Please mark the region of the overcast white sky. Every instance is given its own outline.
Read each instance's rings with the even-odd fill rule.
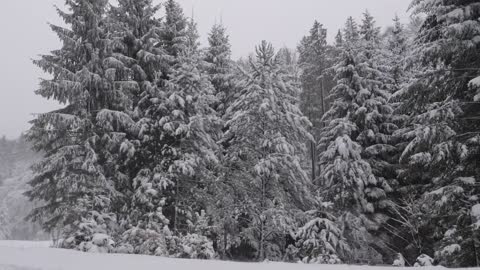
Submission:
[[[206,44],[206,35],[213,24],[221,19],[229,30],[234,57],[244,56],[253,50],[254,46],[264,39],[272,42],[277,48],[285,46],[295,48],[302,36],[306,34],[315,19],[322,23],[328,28],[330,41],[349,15],[358,18],[367,9],[374,15],[379,25],[384,27],[390,24],[396,12],[406,23],[407,19],[407,9],[411,0],[178,0],[183,6],[187,16],[193,14],[198,23],[202,44]],[[31,58],[59,47],[59,42],[48,26],[46,22],[59,23],[53,4],[62,5],[64,0],[7,0],[2,2],[0,13],[0,135],[6,134],[10,139],[16,137],[29,128],[28,121],[32,119],[34,114],[48,111],[59,107],[56,103],[42,99],[32,92],[37,89],[38,79],[43,76],[42,72],[31,63]]]

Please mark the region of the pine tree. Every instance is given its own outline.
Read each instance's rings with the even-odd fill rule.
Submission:
[[[256,48],[256,59],[250,59],[251,72],[244,74],[243,88],[238,98],[227,110],[229,130],[225,133],[225,139],[229,140],[230,146],[227,158],[234,164],[232,168],[235,179],[242,187],[236,192],[242,192],[242,203],[238,210],[243,211],[245,219],[249,220],[249,226],[243,229],[242,237],[252,245],[257,252],[257,259],[274,258],[281,256],[282,242],[278,243],[278,236],[283,235],[288,230],[292,215],[295,211],[308,208],[311,204],[309,193],[310,181],[300,165],[299,156],[302,142],[312,138],[307,129],[310,124],[307,118],[303,116],[299,108],[299,89],[280,68],[279,64],[275,60],[275,55],[272,45],[264,41],[261,45]]]
[[[475,266],[479,264],[478,235],[472,216],[472,208],[477,203],[478,148],[478,121],[477,117],[478,105],[475,101],[476,89],[469,84],[470,80],[478,76],[479,56],[479,46],[476,40],[480,30],[480,24],[477,19],[479,12],[477,1],[430,1],[416,0],[412,2],[413,14],[426,14],[426,18],[417,36],[413,54],[414,64],[421,65],[422,69],[411,84],[406,88],[403,94],[402,106],[409,114],[410,119],[402,135],[408,142],[401,158],[403,169],[400,173],[399,179],[406,192],[415,198],[416,204],[423,214],[420,231],[425,233],[420,235],[422,244],[420,252],[433,256],[445,266]],[[446,251],[452,251],[452,256],[444,256]]]
[[[51,74],[53,78],[41,81],[40,88],[36,93],[46,98],[55,100],[66,105],[63,109],[43,114],[32,121],[33,125],[28,135],[36,150],[44,152],[45,156],[34,168],[35,177],[30,183],[32,187],[26,194],[33,200],[40,200],[45,203],[34,210],[30,215],[31,219],[41,221],[45,229],[49,231],[58,228],[65,232],[65,245],[73,247],[82,246],[84,250],[95,249],[92,245],[95,235],[112,233],[111,224],[116,220],[111,208],[119,196],[115,188],[118,174],[109,148],[113,141],[117,142],[122,140],[123,135],[115,132],[115,128],[124,129],[131,123],[131,119],[121,111],[129,105],[124,90],[116,87],[114,81],[109,75],[109,69],[115,66],[115,62],[111,56],[112,43],[108,36],[105,19],[107,1],[66,1],[70,13],[57,10],[62,18],[70,28],[51,26],[62,42],[62,47],[34,62],[45,71]]]

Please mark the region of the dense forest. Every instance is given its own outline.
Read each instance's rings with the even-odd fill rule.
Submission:
[[[30,143],[26,142],[26,137],[22,136],[18,139],[14,140],[10,140],[4,137],[0,138],[0,240],[10,239],[23,240],[39,240],[48,239],[49,235],[42,231],[40,224],[32,222],[25,222],[25,216],[35,207],[35,203],[29,202],[27,197],[22,194],[29,189],[28,181],[32,179],[32,173],[29,168],[34,163],[38,161],[41,155],[32,151]]]
[[[41,81],[37,94],[64,104],[61,109],[38,115],[26,137],[43,158],[33,166],[34,175],[26,195],[38,205],[27,217],[57,237],[59,247],[91,252],[128,253],[183,258],[319,263],[422,265],[438,264],[450,267],[480,266],[480,2],[475,0],[413,0],[410,7],[411,19],[406,24],[392,17],[392,26],[382,30],[367,10],[358,21],[349,16],[331,45],[327,40],[327,29],[317,20],[295,49],[282,48],[277,50],[267,41],[260,42],[250,57],[232,60],[228,29],[220,23],[212,26],[206,47],[201,47],[195,19],[185,16],[179,4],[173,0],[155,6],[151,0],[119,0],[117,5],[110,5],[107,0],[66,0],[66,10],[56,10],[67,26],[50,25],[62,43],[61,47],[33,62],[51,76]]]

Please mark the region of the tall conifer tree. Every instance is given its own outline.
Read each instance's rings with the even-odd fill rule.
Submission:
[[[308,120],[301,112],[299,108],[299,89],[280,68],[277,62],[272,45],[264,41],[256,50],[256,58],[251,60],[251,72],[244,75],[243,88],[239,97],[229,108],[227,112],[230,116],[227,124],[230,128],[225,135],[231,144],[227,158],[236,164],[234,177],[240,181],[243,203],[240,209],[251,222],[242,234],[256,249],[258,259],[270,258],[275,259],[275,254],[281,252],[283,243],[277,237],[288,231],[288,224],[291,224],[292,214],[296,211],[308,209],[312,201],[309,191],[311,183],[300,165],[299,156],[302,142],[312,138],[307,129],[310,124]],[[283,224],[287,227],[279,227],[274,224]]]
[[[384,176],[384,170],[386,166],[380,155],[390,148],[387,143],[393,127],[388,121],[393,109],[387,103],[389,97],[384,80],[384,74],[379,70],[377,58],[379,42],[378,29],[374,26],[373,18],[366,12],[359,31],[354,20],[350,17],[346,23],[343,35],[342,56],[341,61],[335,66],[337,84],[329,98],[333,101],[332,106],[323,119],[328,125],[322,130],[319,148],[327,149],[319,156],[321,171],[321,183],[323,200],[334,202],[334,207],[341,218],[346,224],[346,233],[352,247],[360,249],[358,236],[363,235],[365,242],[372,244],[372,239],[368,239],[367,232],[377,230],[379,225],[386,221],[386,216],[382,213],[390,204],[386,194],[392,190]]]
[[[302,88],[301,101],[302,99],[302,111],[308,117],[312,123],[312,133],[315,137],[315,141],[309,143],[311,166],[311,174],[313,180],[317,175],[317,170],[316,157],[317,153],[315,144],[319,139],[320,131],[323,126],[321,120],[327,110],[326,96],[328,95],[328,87],[326,77],[327,73],[327,69],[330,65],[327,53],[329,48],[327,44],[327,30],[319,22],[315,21],[313,27],[311,28],[309,36],[304,37],[298,47],[299,55],[299,65],[302,70],[301,76]]]
[[[434,256],[441,263],[448,266],[479,266],[478,233],[474,208],[478,203],[478,148],[478,107],[476,95],[479,86],[470,81],[478,76],[480,59],[478,37],[480,33],[480,24],[477,19],[480,13],[480,9],[477,1],[434,1],[414,0],[411,5],[414,14],[426,13],[426,18],[416,38],[413,55],[414,63],[422,67],[415,79],[404,92],[402,105],[411,120],[402,135],[408,142],[400,160],[405,168],[400,172],[399,179],[405,187],[405,193],[410,193],[416,203],[417,215],[422,217],[419,227],[421,242],[420,250]]]
[[[69,28],[52,25],[52,29],[58,36],[63,44],[61,48],[41,57],[34,63],[52,75],[52,79],[42,80],[36,93],[46,98],[53,99],[65,105],[62,109],[40,115],[34,120],[28,136],[36,149],[45,153],[44,159],[34,166],[35,177],[30,183],[32,187],[26,194],[33,200],[39,200],[45,202],[31,213],[30,218],[41,221],[46,230],[61,229],[65,234],[65,246],[81,246],[86,249],[90,248],[88,244],[96,233],[111,233],[111,223],[116,219],[111,207],[119,195],[115,188],[118,175],[112,162],[112,156],[108,149],[117,134],[109,127],[131,123],[129,118],[116,122],[117,118],[129,117],[124,114],[115,112],[124,108],[128,102],[122,89],[116,88],[113,81],[108,75],[108,69],[113,65],[111,55],[111,42],[108,38],[105,20],[106,1],[95,1],[66,1],[69,12],[57,10]]]

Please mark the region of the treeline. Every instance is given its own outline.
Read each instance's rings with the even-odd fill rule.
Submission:
[[[35,162],[39,161],[40,155],[32,151],[30,144],[23,135],[18,138],[10,140],[3,136],[0,140],[0,240],[34,240],[45,239],[49,236],[43,233],[40,225],[27,222],[25,222],[25,217],[33,208],[33,204],[28,202],[28,198],[22,195],[25,190],[29,187],[27,183],[32,177],[29,167]]]
[[[200,48],[195,20],[185,17],[179,4],[172,0],[155,7],[150,0],[122,0],[114,7],[105,0],[71,0],[66,2],[68,11],[57,10],[69,28],[51,26],[62,42],[62,47],[34,62],[53,77],[42,81],[36,94],[65,104],[64,108],[41,115],[34,121],[28,136],[36,149],[45,153],[43,160],[34,166],[35,176],[27,193],[31,199],[45,201],[28,217],[42,223],[45,230],[62,232],[61,246],[86,251],[129,253],[188,258],[247,260],[269,260],[311,263],[357,263],[409,265],[441,264],[447,266],[478,266],[480,213],[478,177],[479,144],[478,107],[480,76],[480,4],[475,1],[412,1],[412,23],[404,26],[397,17],[392,26],[383,34],[369,13],[365,12],[359,25],[351,16],[332,44],[327,44],[327,30],[316,21],[309,34],[301,40],[297,52],[287,49],[276,50],[264,40],[247,60],[232,61],[227,31],[223,25],[213,25],[206,48]],[[155,15],[161,8],[166,15],[160,20]]]
[[[0,186],[2,183],[2,181],[9,178],[17,175],[20,171],[25,169],[25,165],[24,167],[23,164],[28,164],[32,162],[38,158],[38,155],[33,152],[30,145],[26,140],[26,138],[22,135],[21,137],[15,140],[9,140],[4,136],[0,138]],[[20,162],[23,165],[19,165]]]

